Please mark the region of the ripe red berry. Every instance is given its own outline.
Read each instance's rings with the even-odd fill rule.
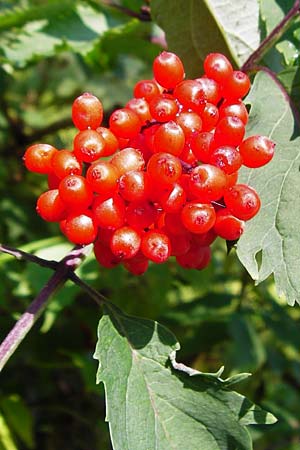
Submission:
[[[94,130],[85,130],[78,133],[75,137],[73,142],[74,148],[74,153],[78,160],[89,163],[95,161],[105,154],[105,142],[101,134]]]
[[[204,203],[218,200],[222,197],[227,186],[227,181],[225,173],[219,168],[210,164],[203,164],[192,169],[190,177],[189,186],[190,191],[199,201]]]
[[[249,220],[255,216],[258,212],[260,208],[260,200],[258,195],[256,191],[252,188],[244,184],[238,184],[233,186],[226,191],[224,195],[224,201],[227,207],[235,217],[245,221]]]
[[[142,201],[147,199],[149,192],[150,188],[150,184],[148,175],[146,172],[139,170],[132,170],[125,173],[120,177],[119,182],[119,192],[123,199],[130,202],[135,201]]]
[[[173,53],[164,51],[154,59],[153,66],[153,71],[155,79],[160,85],[167,89],[172,89],[179,83],[183,80],[184,76],[184,68],[182,62],[178,56]]]
[[[233,71],[232,75],[227,79],[224,85],[222,93],[225,98],[235,99],[239,99],[244,97],[248,92],[250,88],[250,80],[248,76],[244,72],[240,71]]]
[[[160,90],[157,84],[154,80],[141,80],[135,84],[133,94],[134,92],[134,97],[139,98],[144,98],[147,102],[151,101],[154,97],[160,94]]]
[[[243,159],[243,164],[248,167],[253,168],[257,168],[262,166],[270,162],[274,155],[275,143],[267,137],[258,135],[254,135],[246,139],[240,144],[239,149]]]
[[[206,102],[205,94],[201,86],[197,81],[188,79],[183,81],[175,87],[173,95],[180,103],[184,109],[188,110],[190,109],[198,114],[202,112],[205,106]]]
[[[159,127],[155,132],[153,140],[153,152],[167,152],[175,156],[179,156],[184,148],[185,142],[185,136],[183,131],[181,127],[177,123],[173,121],[169,121],[159,126]]]
[[[76,175],[69,175],[62,180],[59,185],[59,193],[62,200],[67,206],[73,210],[84,210],[88,208],[91,204],[93,199],[93,194],[92,190],[90,186],[84,177]]]
[[[130,109],[135,112],[138,116],[142,124],[144,124],[152,119],[150,111],[149,104],[146,99],[142,98],[134,98],[130,100],[126,103],[126,108]]]
[[[98,193],[103,200],[107,198],[112,197],[114,193],[116,193],[118,188],[118,184],[119,172],[110,162],[106,161],[99,161],[92,164],[88,169],[86,174],[86,178],[91,187],[93,191]]]
[[[129,139],[134,138],[139,132],[142,124],[138,116],[135,112],[128,108],[121,108],[123,109],[118,109],[113,112],[110,117],[109,121],[110,129],[117,137]]]
[[[52,168],[55,176],[61,179],[69,175],[81,175],[82,171],[82,165],[80,161],[76,157],[74,153],[68,150],[62,150],[55,152],[52,158]]]
[[[241,119],[236,116],[226,116],[219,121],[215,129],[214,138],[214,144],[216,148],[223,145],[236,146],[240,145],[244,137],[245,133],[245,126]]]
[[[216,220],[214,226],[214,230],[216,234],[224,239],[229,240],[235,240],[239,239],[242,234],[244,230],[244,221],[239,219],[232,214],[227,208],[223,208],[217,211]]]
[[[128,226],[124,226],[119,228],[113,233],[110,244],[111,251],[115,255],[121,260],[125,259],[129,259],[136,255],[140,248],[141,242],[141,237],[139,233],[134,229]]]
[[[114,195],[114,196],[104,201],[100,198],[96,197],[93,203],[92,208],[94,215],[95,220],[99,227],[106,228],[110,228],[115,229],[120,227],[124,225],[125,219],[125,204],[122,198],[118,195]]]
[[[198,159],[200,161],[203,163],[209,163],[211,154],[213,149],[212,142],[213,144],[213,134],[209,132],[200,132],[202,133],[197,133],[193,135],[190,141],[190,146],[194,154]]]
[[[169,153],[154,153],[149,160],[147,165],[147,169],[149,176],[153,183],[157,183],[158,186],[166,186],[171,185],[178,180],[181,175],[182,171],[182,167],[179,159]]]
[[[97,227],[93,219],[93,216],[90,211],[85,211],[78,214],[75,213],[68,216],[64,224],[64,233],[69,241],[75,244],[82,245],[86,245],[92,243],[95,239],[97,235]]]
[[[140,151],[134,148],[129,147],[123,149],[115,154],[110,161],[112,165],[116,168],[120,176],[132,170],[143,170],[145,163],[143,156]]]
[[[152,99],[149,105],[150,112],[154,120],[161,122],[167,122],[174,119],[179,109],[179,107],[173,96],[166,94],[160,94]]]
[[[202,120],[200,116],[196,113],[194,112],[182,111],[182,112],[178,114],[175,120],[176,122],[182,129],[186,138],[186,139],[192,136],[194,133],[199,132],[202,130]]]
[[[211,53],[206,56],[204,63],[204,70],[207,76],[207,77],[211,78],[217,82],[222,84],[222,83],[226,82],[229,77],[233,75],[233,69],[231,64],[225,55],[218,53]]]
[[[183,255],[176,256],[176,260],[179,265],[186,269],[194,269],[201,270],[208,266],[211,258],[211,250],[209,246],[191,246],[187,253]]]
[[[80,130],[85,130],[89,128],[94,129],[100,126],[103,118],[103,109],[102,104],[98,98],[93,95],[89,93],[85,93],[75,99],[72,106],[72,119],[75,126],[77,128]]]
[[[169,239],[167,235],[160,231],[155,230],[151,230],[147,232],[142,236],[141,247],[141,251],[147,258],[158,264],[165,263],[171,254],[171,244]]]
[[[223,170],[226,174],[232,174],[233,172],[237,172],[240,168],[242,164],[243,160],[239,151],[235,147],[229,146],[222,146],[217,148],[211,153],[210,158],[210,164],[218,167]]]
[[[103,127],[98,127],[96,130],[101,136],[104,140],[105,144],[104,152],[102,154],[103,157],[110,156],[114,154],[117,150],[119,148],[119,144],[118,140],[114,134],[107,128]]]
[[[41,194],[37,201],[36,210],[39,215],[46,221],[54,222],[58,222],[66,218],[67,214],[67,209],[65,203],[61,200],[58,189],[52,189]]]
[[[224,101],[220,107],[219,110],[219,118],[220,120],[227,116],[235,116],[239,118],[246,125],[248,121],[248,114],[247,109],[243,102],[241,100],[239,101]]]
[[[205,203],[200,203],[195,201],[186,203],[181,212],[181,218],[182,222],[186,229],[194,233],[205,233],[214,226],[216,215],[214,207],[209,204]]]
[[[42,174],[48,174],[52,172],[52,158],[57,151],[57,149],[50,145],[46,144],[34,144],[27,149],[23,157],[24,164],[28,170],[34,172]]]
[[[106,268],[111,269],[117,266],[121,262],[119,258],[115,255],[112,252],[109,246],[105,245],[101,240],[97,239],[94,244],[94,252],[96,259],[100,265]]]

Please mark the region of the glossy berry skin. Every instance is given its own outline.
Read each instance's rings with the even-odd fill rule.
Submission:
[[[211,153],[210,158],[210,164],[220,168],[224,172],[229,175],[239,170],[243,162],[240,152],[235,147],[227,146],[221,146],[216,149]]]
[[[224,54],[217,53],[211,53],[206,56],[204,63],[204,70],[207,77],[212,79],[221,84],[227,82],[228,78],[232,76],[233,72],[233,69],[231,64]]]
[[[128,206],[126,210],[125,218],[127,223],[132,227],[138,230],[142,230],[147,228],[151,226],[155,221],[157,217],[157,211],[153,204],[146,200],[142,201],[136,202],[131,202]]]
[[[149,104],[144,98],[134,98],[130,100],[126,103],[126,108],[130,109],[135,112],[138,116],[142,124],[146,124],[146,122],[151,120],[152,119],[150,111]]]
[[[183,131],[181,127],[177,123],[173,121],[169,121],[169,122],[162,124],[156,131],[154,135],[153,142],[153,151],[158,153],[161,152],[167,152],[175,156],[179,156],[183,150],[185,143],[185,136]]]
[[[236,99],[244,98],[249,91],[250,87],[250,80],[248,76],[244,72],[240,71],[233,71],[232,75],[227,79],[225,84],[223,88],[223,94],[225,98]]]
[[[147,166],[147,170],[151,181],[159,186],[166,186],[171,185],[178,180],[181,175],[182,171],[182,167],[179,159],[172,155],[168,153],[154,153],[149,160]]]
[[[248,121],[248,114],[247,109],[242,101],[234,101],[236,102],[228,101],[224,101],[220,107],[219,110],[219,119],[222,119],[227,116],[235,116],[237,117],[246,125]]]
[[[265,136],[258,135],[254,135],[246,139],[240,144],[239,149],[242,156],[244,165],[250,168],[256,168],[261,167],[270,162],[274,155],[275,143],[271,140]]]
[[[122,198],[118,195],[114,195],[114,196],[104,201],[100,198],[96,197],[93,203],[92,208],[95,220],[98,226],[103,228],[107,228],[116,229],[124,225],[125,219],[125,204]]]
[[[103,199],[111,197],[116,193],[118,188],[118,184],[119,172],[110,162],[106,161],[99,161],[92,164],[88,169],[86,175],[86,179],[94,192],[98,193],[101,197]]]
[[[182,111],[181,113],[177,114],[177,116],[175,120],[178,125],[180,126],[183,131],[186,138],[187,139],[191,137],[194,133],[199,132],[202,130],[202,120],[198,114],[194,112]]]
[[[149,104],[150,113],[153,119],[159,122],[167,122],[174,119],[179,109],[178,105],[173,96],[166,94],[162,94],[153,98]]]
[[[200,84],[193,80],[185,80],[178,84],[175,88],[173,94],[175,98],[179,101],[185,110],[191,110],[197,113],[201,113],[205,107],[206,101],[205,94]]]
[[[89,93],[85,93],[75,99],[72,106],[72,119],[75,126],[77,128],[80,130],[85,130],[89,128],[94,129],[100,126],[103,118],[103,109],[102,104],[98,98],[93,95]]]
[[[171,254],[171,245],[170,240],[166,234],[160,231],[155,230],[151,230],[147,232],[142,236],[141,246],[141,250],[144,255],[150,260],[158,264],[166,262]]]
[[[131,258],[127,260],[124,260],[123,265],[128,271],[134,275],[139,276],[143,275],[147,270],[149,265],[149,260],[140,252],[139,251],[136,255]]]
[[[225,204],[234,216],[241,220],[247,221],[254,217],[258,212],[260,208],[261,203],[258,195],[256,191],[252,188],[244,184],[236,184],[227,190],[224,195],[224,200]]]
[[[156,81],[162,86],[167,89],[172,89],[179,83],[183,80],[184,76],[184,68],[182,62],[178,56],[170,52],[164,51],[154,59],[153,66],[153,73]]]
[[[37,201],[36,210],[39,215],[46,221],[53,222],[58,222],[66,218],[67,214],[67,209],[65,203],[61,200],[58,189],[53,189],[45,192],[40,195]]]
[[[196,202],[188,202],[183,208],[181,212],[181,218],[182,222],[186,229],[193,233],[205,233],[214,226],[216,215],[214,207],[209,204],[205,203],[201,203],[194,201]]]
[[[106,245],[98,239],[94,242],[94,252],[96,259],[101,266],[107,268],[107,269],[111,269],[117,266],[121,262],[117,256],[113,254],[109,246]]]
[[[193,136],[192,137],[190,141],[190,146],[194,154],[197,158],[197,159],[203,163],[209,163],[211,154],[213,149],[213,134],[208,132],[200,132],[202,133],[197,133]]]
[[[221,99],[221,89],[219,84],[214,80],[205,76],[196,79],[196,80],[200,85],[204,93],[207,102],[217,105]]]
[[[73,144],[74,146],[74,153],[77,159],[86,163],[90,163],[95,161],[105,154],[105,142],[102,136],[97,131],[93,130],[85,130],[80,132],[75,136]]]
[[[146,200],[148,196],[150,188],[150,184],[148,175],[146,172],[139,170],[133,170],[128,172],[127,172],[122,175],[119,180],[119,192],[123,199],[130,202],[141,201]]]
[[[174,183],[172,188],[164,190],[161,194],[159,200],[161,206],[166,213],[174,213],[179,212],[184,205],[186,201],[186,193],[182,186],[178,183]]]
[[[201,114],[202,124],[202,131],[210,131],[214,129],[218,122],[219,118],[219,112],[217,106],[211,103],[206,103],[204,109]]]
[[[64,233],[69,241],[75,244],[82,245],[86,245],[92,243],[95,239],[97,235],[97,227],[93,219],[93,217],[90,211],[85,211],[78,214],[72,214],[68,216],[64,224]]]
[[[206,203],[220,199],[223,195],[227,185],[226,174],[219,168],[210,164],[204,164],[194,168],[191,172],[189,184],[189,189],[191,193],[201,202]]]
[[[93,194],[92,190],[90,186],[84,177],[76,175],[69,175],[62,180],[59,185],[59,193],[62,200],[67,206],[73,210],[84,210],[88,208],[91,204],[93,199]]]
[[[160,90],[157,84],[154,80],[141,80],[136,83],[134,87],[133,93],[135,98],[143,98],[148,102],[149,102],[155,97],[160,94]]]
[[[104,140],[105,144],[104,152],[103,150],[102,156],[105,157],[113,155],[117,150],[119,148],[119,144],[118,140],[114,134],[107,128],[103,127],[98,127],[96,130],[101,136]]]
[[[124,226],[117,229],[113,234],[110,243],[110,248],[113,254],[117,256],[121,260],[125,259],[129,259],[136,255],[140,248],[141,242],[141,237],[139,233],[134,229],[128,226]]]
[[[139,132],[142,124],[138,116],[135,112],[128,108],[121,108],[123,109],[118,109],[113,112],[110,117],[109,121],[109,125],[112,132],[119,138],[126,138],[130,139],[135,137]]]
[[[225,145],[234,146],[238,146],[242,141],[244,137],[245,133],[245,126],[243,122],[239,118],[235,116],[227,116],[220,120],[215,129],[214,138],[214,145],[217,147]]]
[[[120,176],[132,170],[143,170],[145,163],[143,156],[140,151],[134,148],[129,147],[123,149],[119,152],[115,153],[110,161],[112,165],[116,168]]]
[[[72,175],[81,175],[82,171],[82,163],[78,160],[73,152],[66,150],[62,150],[55,152],[52,158],[51,162],[53,171],[56,177],[60,179],[64,178],[65,176]]]
[[[50,145],[46,144],[34,144],[27,149],[23,157],[24,164],[28,170],[37,173],[44,174],[48,174],[52,172],[52,158],[57,151],[57,149]]]
[[[227,208],[223,208],[218,210],[216,216],[216,220],[213,228],[216,234],[224,239],[229,240],[235,240],[239,239],[242,234],[244,230],[244,221],[239,219],[232,214]]]

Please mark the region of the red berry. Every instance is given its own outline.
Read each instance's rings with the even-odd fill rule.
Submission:
[[[187,253],[183,254],[185,255],[176,256],[176,260],[179,265],[186,269],[194,269],[201,270],[205,268],[209,264],[211,257],[211,251],[210,247],[206,246],[201,247],[197,246],[191,246]]]
[[[133,170],[123,174],[120,178],[119,183],[119,192],[124,200],[132,202],[133,201],[139,201],[146,200],[149,192],[150,186],[148,174],[146,172],[138,170]]]
[[[24,164],[28,170],[34,172],[42,174],[50,174],[52,171],[52,158],[57,151],[57,149],[50,145],[46,144],[34,144],[27,149],[23,157]]]
[[[112,197],[114,193],[116,193],[118,188],[118,184],[119,172],[110,162],[106,161],[99,161],[92,164],[88,169],[86,174],[86,178],[92,189],[99,194],[103,200],[106,198]]]
[[[182,167],[179,159],[169,153],[154,153],[149,160],[147,166],[147,170],[151,180],[159,186],[164,186],[171,185],[178,180],[181,175],[182,171]]]
[[[139,98],[144,98],[147,102],[151,101],[154,97],[160,94],[160,92],[159,88],[157,84],[154,80],[142,80],[138,82],[137,82],[134,87],[134,97]]]
[[[189,188],[191,193],[200,201],[204,203],[218,200],[222,197],[227,186],[227,181],[225,173],[219,168],[210,164],[204,164],[193,168],[190,175]]]
[[[97,239],[94,244],[94,252],[96,259],[100,265],[106,268],[110,269],[116,266],[120,263],[120,259],[115,255],[113,254],[111,250],[108,246],[101,242],[101,240]]]
[[[93,203],[92,208],[94,215],[95,220],[99,227],[116,229],[124,225],[125,219],[125,204],[122,198],[118,195],[114,195],[114,196],[104,201],[100,198],[96,197]]]
[[[247,221],[254,217],[258,212],[260,208],[260,200],[258,195],[256,191],[252,188],[244,184],[238,184],[233,186],[226,191],[224,195],[224,201],[227,207],[236,218]]]
[[[248,167],[253,168],[257,168],[262,166],[266,164],[273,158],[275,146],[275,143],[267,137],[258,135],[254,135],[246,139],[240,144],[239,149],[243,159],[243,164]]]
[[[245,131],[245,126],[241,119],[236,116],[227,116],[220,120],[215,129],[214,138],[214,143],[215,147],[224,146],[222,145],[236,146],[240,145],[244,137]]]
[[[161,125],[156,131],[154,135],[153,142],[153,152],[167,152],[172,155],[179,156],[184,148],[185,142],[185,136],[183,131],[181,127],[177,123],[173,121],[169,121]]]
[[[182,62],[178,56],[173,53],[169,52],[163,51],[160,55],[155,58],[153,64],[153,71],[155,79],[160,85],[167,89],[171,89],[175,87],[179,83],[183,80],[184,76],[184,68]]]
[[[91,204],[93,199],[93,194],[92,190],[90,186],[84,177],[76,175],[69,175],[62,180],[59,185],[59,193],[61,198],[65,204],[73,210],[84,210],[88,208]]]
[[[210,158],[210,164],[218,167],[223,170],[226,174],[230,174],[239,170],[242,164],[243,160],[239,151],[235,147],[229,146],[221,146],[216,149],[211,153]]]
[[[201,86],[197,81],[193,80],[184,80],[179,84],[175,87],[173,95],[180,102],[184,109],[188,110],[189,109],[197,113],[201,113],[205,107],[206,101],[205,94]]]
[[[68,150],[62,150],[55,152],[52,158],[52,166],[55,176],[61,179],[69,175],[81,175],[82,171],[82,166],[81,162],[79,162],[74,153]]]
[[[134,148],[129,147],[123,149],[115,154],[112,158],[110,162],[118,171],[120,176],[132,170],[143,170],[145,163],[144,159],[140,151]]]
[[[181,212],[181,218],[182,222],[186,229],[194,233],[205,233],[214,226],[215,221],[216,217],[215,209],[210,204],[195,202],[188,202],[183,208]]]
[[[147,271],[149,264],[149,262],[147,258],[139,251],[136,255],[129,259],[128,260],[124,260],[123,265],[128,271],[134,275],[135,275],[139,276],[143,274]]]
[[[139,234],[136,230],[128,226],[124,226],[119,228],[113,233],[110,244],[111,251],[115,255],[121,260],[125,259],[129,259],[136,255],[139,250],[141,243],[141,238]]]
[[[80,130],[85,130],[89,128],[94,129],[100,126],[103,118],[103,109],[102,104],[98,98],[93,95],[89,93],[85,93],[75,99],[72,106],[72,119],[75,126]]]
[[[95,161],[105,154],[105,142],[100,133],[94,130],[85,130],[80,132],[75,136],[73,144],[74,146],[74,153],[79,161],[83,161],[89,163]]]
[[[213,134],[208,132],[200,132],[202,133],[197,133],[193,136],[192,137],[190,141],[190,146],[195,156],[203,163],[209,163],[212,150]]]
[[[93,217],[90,211],[85,211],[78,214],[72,214],[68,216],[64,224],[64,233],[68,240],[73,243],[80,245],[84,245],[92,243],[95,239],[97,235],[97,227],[93,219]]]
[[[234,71],[230,77],[226,81],[223,88],[223,96],[226,98],[235,99],[239,99],[244,97],[248,92],[250,88],[250,80],[248,76],[244,72],[240,71]]]
[[[154,223],[157,218],[158,213],[155,207],[148,201],[144,200],[139,202],[131,202],[128,206],[126,210],[126,222],[132,227],[136,229],[141,230],[145,229],[149,227]]]
[[[224,54],[217,53],[211,53],[206,56],[204,63],[204,70],[207,76],[212,79],[221,84],[227,81],[228,78],[232,76],[233,72],[233,69],[231,64]]]
[[[150,230],[143,235],[141,243],[141,250],[144,255],[149,259],[154,262],[158,264],[166,262],[169,257],[171,253],[171,246],[170,241],[167,235],[163,232],[154,230]]]
[[[178,114],[175,120],[176,122],[182,129],[186,138],[188,138],[194,134],[194,133],[199,132],[202,130],[202,120],[198,114],[194,112],[182,111],[182,112]]]
[[[243,102],[241,101],[236,101],[233,103],[230,101],[224,101],[220,107],[219,110],[219,116],[220,120],[227,116],[235,116],[237,117],[246,125],[248,121],[248,114],[247,109]]]
[[[104,139],[105,145],[104,151],[102,155],[103,157],[110,156],[116,152],[119,147],[119,143],[117,138],[116,137],[108,128],[102,127],[98,127],[96,130],[101,136]]]
[[[128,108],[135,112],[138,116],[142,124],[144,124],[152,119],[150,111],[149,104],[146,99],[142,98],[134,98],[130,100],[126,103],[126,108]]]
[[[162,94],[153,98],[149,104],[150,112],[154,120],[161,122],[167,122],[174,119],[179,109],[179,107],[173,96],[166,94]]]
[[[54,222],[58,222],[66,218],[67,214],[66,204],[61,200],[58,189],[52,189],[41,194],[37,201],[36,210],[39,215],[46,221]]]
[[[223,208],[219,210],[218,209],[216,217],[216,221],[214,225],[214,230],[216,234],[224,239],[229,240],[235,240],[239,239],[242,234],[244,230],[244,221],[239,219],[232,214],[227,208]]]
[[[138,116],[135,112],[128,108],[121,108],[123,109],[118,109],[113,112],[110,117],[109,122],[110,128],[113,133],[118,137],[128,139],[134,138],[139,132],[142,124]]]

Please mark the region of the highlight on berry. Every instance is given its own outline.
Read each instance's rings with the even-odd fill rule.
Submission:
[[[47,175],[49,190],[41,194],[37,201],[36,211],[46,221],[58,222],[61,231],[71,243],[82,245],[93,243],[95,256],[100,265],[109,268],[121,264],[134,275],[141,275],[146,271],[150,261],[158,264],[166,262],[170,257],[175,257],[178,264],[187,269],[203,269],[210,263],[211,245],[218,236],[227,240],[237,240],[243,233],[246,221],[251,220],[260,210],[260,198],[252,187],[238,183],[238,172],[241,167],[260,168],[273,158],[275,143],[265,136],[252,136],[245,138],[245,130],[248,120],[248,112],[242,100],[250,89],[250,80],[246,74],[233,68],[228,59],[220,53],[209,53],[204,62],[204,74],[197,79],[186,79],[182,60],[173,53],[164,51],[153,61],[153,79],[138,81],[133,89],[133,98],[122,108],[115,110],[109,118],[109,128],[102,126],[103,110],[101,101],[90,93],[84,93],[74,100],[72,111],[73,122],[78,131],[74,138],[73,149],[57,149],[50,145],[42,143],[30,146],[23,157],[26,168],[31,171]]]

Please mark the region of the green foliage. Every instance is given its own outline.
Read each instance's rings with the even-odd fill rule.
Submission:
[[[109,298],[116,306],[108,306],[100,320],[98,344],[96,333],[100,310],[70,281],[53,298],[44,315],[1,374],[0,401],[0,450],[58,449],[145,450],[178,448],[240,450],[253,448],[257,450],[299,450],[300,384],[299,328],[300,318],[298,306],[291,309],[276,291],[283,293],[290,305],[299,300],[298,262],[299,258],[299,201],[298,126],[293,115],[293,108],[299,112],[299,18],[297,14],[254,62],[267,67],[273,73],[259,72],[247,101],[251,109],[247,135],[259,133],[270,136],[277,142],[275,158],[270,165],[255,171],[244,169],[241,181],[247,181],[259,191],[262,199],[262,212],[247,224],[245,235],[227,257],[224,245],[216,240],[212,265],[203,272],[182,270],[172,261],[160,266],[151,265],[148,274],[136,278],[119,268],[111,270],[100,269],[92,255],[76,270],[80,278]],[[128,101],[136,80],[152,77],[151,68],[153,58],[162,48],[156,43],[165,31],[169,48],[184,58],[187,75],[202,76],[201,65],[206,54],[213,51],[225,52],[240,67],[294,5],[293,1],[276,0],[226,1],[150,1],[152,22],[140,20],[140,8],[149,2],[126,0],[117,2],[121,8],[92,0],[7,0],[0,5],[0,241],[51,260],[63,257],[70,247],[59,237],[56,225],[43,223],[35,213],[36,196],[48,187],[42,177],[24,172],[21,157],[27,145],[37,141],[52,143],[59,148],[70,148],[75,131],[71,128],[70,109],[73,98],[83,91],[91,91],[102,99],[106,111],[105,124],[111,110]],[[0,323],[2,339],[51,276],[52,271],[0,255]],[[98,379],[106,385],[95,385],[96,362],[92,356],[97,342],[96,356],[99,360]],[[223,380],[218,369],[224,364],[227,369]],[[111,438],[104,422],[106,406]],[[279,421],[270,426],[251,425],[275,422],[273,413]],[[240,266],[237,255],[251,276]],[[244,371],[254,373],[249,379]]]
[[[241,181],[250,184],[261,194],[262,208],[259,218],[250,222],[245,234],[238,243],[238,256],[253,278],[259,282],[273,273],[278,292],[285,295],[289,303],[293,305],[295,301],[300,302],[300,286],[296,262],[300,256],[298,252],[298,245],[299,221],[295,213],[300,207],[299,161],[299,147],[298,128],[289,105],[288,99],[274,80],[267,73],[261,72],[257,75],[247,102],[251,105],[251,113],[247,131],[248,135],[259,134],[265,134],[276,142],[276,154],[269,166],[257,171],[244,169]],[[292,205],[292,209],[286,205]]]
[[[230,391],[229,386],[235,383],[230,379],[222,380],[219,373],[213,374],[200,373],[176,363],[172,370],[169,359],[179,348],[176,338],[166,329],[154,321],[134,318],[126,315],[111,305],[107,305],[98,330],[98,340],[95,356],[100,362],[97,379],[105,384],[107,407],[107,417],[115,450],[146,450],[150,448],[167,449],[184,447],[188,450],[200,447],[204,450],[231,449],[252,449],[250,437],[244,426],[251,424],[270,424],[277,420],[271,414],[265,413],[239,394]]]

